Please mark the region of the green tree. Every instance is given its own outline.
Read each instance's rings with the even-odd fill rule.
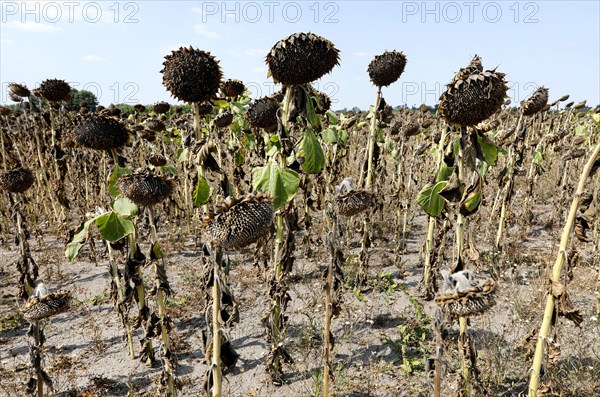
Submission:
[[[86,90],[82,90],[72,89],[71,93],[71,97],[65,105],[67,109],[71,111],[75,111],[79,110],[81,102],[87,103],[87,108],[91,111],[95,111],[98,104],[98,101],[95,95],[91,92]]]

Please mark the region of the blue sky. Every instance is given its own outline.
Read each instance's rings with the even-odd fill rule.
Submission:
[[[511,87],[509,94],[515,103],[526,98],[540,85],[550,88],[550,101],[568,93],[574,101],[586,99],[590,105],[600,104],[600,1],[457,1],[453,2],[419,1],[155,1],[46,1],[40,2],[0,1],[0,62],[1,104],[10,103],[6,95],[8,82],[22,82],[33,88],[46,78],[66,79],[79,89],[87,89],[97,94],[103,105],[117,102],[150,104],[162,100],[174,102],[162,85],[161,69],[164,55],[183,45],[210,51],[220,62],[225,77],[244,80],[254,97],[268,95],[279,88],[268,78],[264,57],[274,43],[294,32],[311,31],[334,42],[341,54],[341,64],[315,84],[333,98],[335,108],[367,107],[375,98],[375,89],[369,80],[366,69],[373,56],[388,50],[404,51],[409,63],[399,81],[383,90],[383,95],[391,105],[435,104],[444,87],[459,68],[467,64],[474,54],[481,55],[485,69],[497,67],[506,74]]]

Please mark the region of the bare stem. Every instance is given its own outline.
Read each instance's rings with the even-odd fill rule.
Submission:
[[[43,388],[44,384],[42,373],[41,362],[42,347],[41,342],[39,321],[34,321],[33,326],[34,340],[36,352],[36,356],[34,359],[34,364],[37,380],[36,378],[37,396],[39,397],[44,397],[44,392]]]
[[[212,346],[212,372],[213,380],[212,397],[222,397],[222,381],[221,358],[221,338],[219,321],[221,308],[220,307],[221,299],[220,284],[220,271],[222,263],[222,251],[220,247],[216,247],[215,256],[213,264],[213,279],[212,298],[213,302],[212,319],[212,325],[213,329],[212,334],[213,339]]]
[[[368,147],[368,155],[367,174],[365,182],[365,189],[369,190],[372,184],[373,164],[374,149],[375,143],[377,139],[377,123],[378,119],[377,115],[381,96],[381,87],[378,87],[370,126],[370,133]]]
[[[566,257],[566,252],[573,227],[580,199],[584,191],[589,174],[594,163],[600,154],[600,144],[598,144],[584,167],[579,180],[578,186],[571,205],[562,234],[558,254],[553,267],[551,280],[553,284],[560,282],[560,277]],[[538,388],[541,368],[544,357],[546,343],[549,333],[553,316],[554,317],[555,297],[550,290],[547,296],[545,311],[538,337],[535,354],[531,370],[528,397],[537,397]]]
[[[433,249],[433,245],[435,226],[435,218],[428,215],[428,232],[426,240],[425,251],[424,272],[423,281],[425,293],[429,294],[431,290],[431,271],[432,265],[431,261]],[[436,159],[436,169],[438,173],[443,160],[444,143],[445,144],[447,129],[443,127],[440,139],[438,143]]]
[[[326,397],[330,396],[329,383],[329,370],[331,358],[331,337],[332,304],[331,293],[333,282],[333,265],[336,259],[335,245],[337,244],[337,236],[338,224],[337,215],[334,214],[332,226],[331,238],[329,242],[330,246],[330,260],[328,264],[326,284],[325,283],[326,299],[326,309],[325,318],[324,337],[325,345],[323,379],[323,396]]]
[[[140,265],[136,264],[136,268],[135,270],[138,281],[136,283],[136,291],[138,299],[138,308],[140,315],[145,322],[149,313],[149,309],[146,302],[145,289],[143,281],[143,273]],[[129,259],[135,260],[137,253],[136,231],[128,235],[129,253]],[[147,341],[145,353],[147,357],[147,365],[152,366],[155,361],[152,341],[151,339]]]
[[[199,104],[198,102],[194,102],[193,101],[192,106],[194,110],[194,127],[197,141],[198,140],[200,140],[201,129],[200,126]]]
[[[135,354],[132,335],[131,328],[128,317],[119,309],[120,305],[124,302],[125,298],[124,287],[121,282],[121,278],[115,261],[113,255],[112,249],[109,242],[107,242],[108,247],[109,259],[109,271],[117,290],[117,298],[118,300],[115,306],[119,318],[124,325],[126,330],[126,335],[128,343],[130,358],[134,358]]]
[[[505,186],[504,186],[501,197],[502,203],[500,218],[496,236],[495,247],[498,252],[500,249],[500,244],[503,236],[506,217],[507,207],[509,203],[509,199],[513,184],[515,163],[516,161],[515,144],[513,143],[509,149],[508,160],[508,169]],[[519,136],[523,119],[522,112],[517,123],[515,134]]]
[[[161,335],[163,346],[164,371],[167,377],[168,393],[170,397],[177,397],[177,390],[175,386],[175,377],[173,365],[168,359],[171,355],[169,335],[167,326],[166,303],[165,293],[161,278],[161,271],[158,265],[154,264],[155,276],[155,284],[157,292],[157,297],[158,315],[161,327]],[[154,215],[153,206],[147,206],[148,212],[150,228],[150,241],[153,249],[158,242],[156,227],[154,221]],[[162,262],[163,258],[156,259]]]
[[[469,370],[467,352],[464,347],[464,344],[460,342],[467,337],[467,317],[459,317],[459,351],[461,359],[461,371],[463,382],[463,389],[464,395],[469,396],[470,394],[469,379]],[[464,245],[465,217],[459,212],[457,213],[456,224],[456,247],[457,261],[465,267],[463,256]],[[459,178],[459,184],[462,184],[465,180],[465,174],[463,154],[463,143],[467,133],[467,128],[463,126],[461,129],[461,135],[457,162]]]

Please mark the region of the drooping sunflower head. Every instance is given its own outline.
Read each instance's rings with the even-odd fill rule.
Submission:
[[[55,102],[64,101],[69,99],[71,94],[71,87],[66,81],[58,79],[47,79],[42,82],[40,86],[35,92],[41,97],[51,102]]]
[[[549,90],[543,86],[541,86],[528,98],[521,102],[521,108],[524,116],[530,116],[542,111],[547,104],[549,96]]]
[[[157,114],[164,114],[168,112],[170,108],[171,107],[169,103],[162,101],[160,101],[153,105],[153,111]]]
[[[221,91],[224,96],[228,98],[236,98],[244,93],[245,87],[242,81],[234,79],[228,79],[223,82],[221,86]]]
[[[438,112],[448,123],[463,126],[473,126],[483,121],[499,110],[504,102],[508,88],[504,78],[505,74],[494,70],[483,71],[483,66],[479,57],[475,56],[469,65],[458,72],[440,97]]]
[[[236,199],[228,197],[216,215],[211,216],[209,215],[204,218],[205,237],[208,243],[214,246],[219,246],[224,249],[241,248],[254,242],[268,233],[272,224],[274,215],[274,207],[271,198],[258,193],[257,195],[248,194],[243,199]]]
[[[31,94],[30,90],[27,88],[25,84],[11,83],[8,85],[9,93],[10,94],[20,98],[25,98],[30,96]]]
[[[266,56],[266,63],[269,69],[269,74],[273,79],[275,83],[281,83],[284,85],[300,85],[309,83],[318,79],[330,72],[335,66],[339,64],[339,52],[332,42],[320,36],[310,33],[295,33],[277,42]]]
[[[169,197],[173,192],[175,184],[172,179],[146,172],[142,172],[123,176],[119,179],[118,184],[123,195],[124,195],[137,205],[150,206],[157,204]]]
[[[406,65],[406,57],[402,52],[394,51],[385,51],[383,54],[375,56],[373,60],[370,63],[367,70],[373,84],[379,87],[388,86],[398,80],[400,76],[403,72]]]
[[[161,72],[163,76],[163,84],[171,94],[174,97],[182,101],[190,102],[203,102],[215,97],[219,89],[221,81],[222,75],[221,69],[218,62],[210,53],[191,47],[188,48],[182,47],[178,50],[174,51],[170,54],[166,55]]]
[[[273,97],[263,97],[252,102],[248,108],[246,113],[246,117],[251,126],[257,128],[261,128],[267,131],[273,131],[277,126],[277,112],[279,108],[279,103]]]
[[[33,174],[29,169],[25,168],[19,167],[5,173],[0,176],[0,185],[1,189],[13,193],[22,193],[29,189],[33,185],[35,178]]]
[[[130,137],[129,131],[121,121],[113,117],[102,114],[87,114],[78,122],[72,131],[75,141],[80,145],[89,148],[99,150],[109,150],[119,148],[129,143]]]

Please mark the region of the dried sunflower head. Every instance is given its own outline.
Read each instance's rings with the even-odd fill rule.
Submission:
[[[152,118],[146,120],[145,123],[147,129],[154,132],[161,132],[165,130],[166,129],[166,125],[161,121],[157,119]]]
[[[191,47],[188,48],[182,47],[178,50],[171,53],[165,56],[164,66],[161,72],[163,76],[163,84],[174,98],[187,102],[202,102],[214,98],[219,89],[222,77],[222,73],[218,62],[210,53]]]
[[[406,125],[406,126],[403,130],[403,135],[406,137],[414,136],[418,134],[421,128],[421,126],[418,122],[414,121]]]
[[[124,195],[137,205],[150,206],[160,203],[171,195],[174,189],[174,184],[173,180],[147,172],[143,172],[123,176],[119,179],[118,184],[123,195]]]
[[[27,88],[25,84],[12,83],[8,85],[9,93],[10,94],[20,98],[27,97],[29,97],[31,94],[30,90]]]
[[[266,57],[266,63],[269,69],[269,74],[273,79],[275,83],[281,83],[284,85],[300,85],[309,83],[318,79],[332,70],[335,66],[339,64],[339,52],[335,47],[333,43],[323,37],[310,33],[295,33],[281,40],[274,45]]]
[[[388,86],[398,80],[400,76],[403,72],[406,65],[406,57],[402,52],[394,51],[385,51],[383,54],[375,56],[373,60],[370,63],[367,70],[373,84],[379,87]]]
[[[451,274],[445,270],[441,272],[444,282],[444,292],[436,296],[435,300],[445,314],[456,318],[482,314],[495,305],[495,293],[496,283],[492,278],[481,281],[477,279],[476,275],[470,270],[464,270]]]
[[[157,114],[164,114],[168,112],[170,108],[171,107],[169,103],[162,101],[160,101],[153,105],[153,111]]]
[[[43,284],[39,284],[36,288],[35,292],[29,299],[25,305],[21,310],[24,318],[30,322],[39,321],[64,312],[68,310],[72,299],[71,293],[67,291],[58,291],[50,294]]]
[[[211,113],[213,109],[213,105],[209,102],[204,102],[199,104],[198,103],[198,108],[199,116],[203,116]]]
[[[33,173],[29,169],[25,168],[19,167],[5,173],[0,177],[0,187],[4,190],[13,193],[23,193],[32,186],[35,180]]]
[[[469,65],[458,72],[440,97],[438,112],[448,123],[463,126],[473,126],[483,121],[500,109],[504,101],[508,87],[504,78],[505,74],[493,70],[483,71],[481,59],[476,55]]]
[[[248,121],[252,127],[265,129],[267,131],[274,130],[277,126],[278,119],[277,118],[277,112],[279,108],[279,103],[273,97],[263,97],[252,102],[248,108],[246,115]]]
[[[230,125],[233,121],[233,115],[230,111],[226,111],[222,113],[221,113],[214,117],[213,124],[219,128],[224,128]]]
[[[272,224],[274,213],[274,207],[271,198],[258,193],[257,195],[250,194],[239,200],[229,197],[226,199],[224,204],[216,215],[209,215],[204,218],[205,237],[208,243],[214,246],[219,246],[224,249],[230,249],[241,248],[254,242],[268,233]]]
[[[80,145],[89,148],[99,150],[109,150],[119,148],[129,143],[130,135],[124,124],[115,118],[101,114],[89,114],[84,116],[74,128],[72,133],[76,142]]]
[[[521,108],[524,116],[530,116],[542,111],[547,104],[549,96],[549,90],[543,86],[541,86],[528,98],[521,102]]]
[[[336,195],[334,205],[334,209],[339,215],[346,216],[353,216],[365,211],[373,204],[373,195],[367,191],[354,189],[351,178],[347,176],[340,185],[336,186]]]
[[[245,87],[242,81],[234,79],[228,79],[223,82],[221,86],[221,91],[224,96],[228,98],[236,98],[244,93]]]
[[[66,81],[57,79],[47,79],[42,82],[40,86],[36,91],[40,96],[49,101],[54,102],[64,101],[69,99],[71,94],[71,87]]]

